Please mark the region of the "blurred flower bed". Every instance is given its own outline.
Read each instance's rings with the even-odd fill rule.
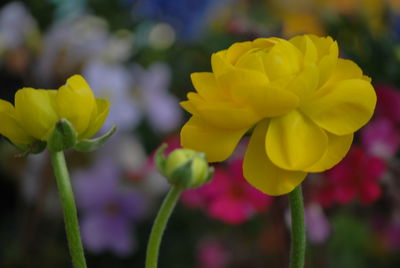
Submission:
[[[83,74],[98,97],[107,98],[112,105],[103,132],[116,123],[119,131],[96,153],[67,152],[79,214],[83,241],[90,267],[144,267],[145,249],[152,222],[161,200],[168,188],[166,181],[156,172],[152,158],[155,149],[163,142],[169,143],[169,150],[179,147],[179,128],[188,116],[178,104],[191,89],[190,72],[210,71],[209,60],[213,52],[226,48],[233,42],[272,36],[287,37],[303,33],[332,36],[340,44],[340,56],[354,60],[372,80],[378,96],[377,108],[373,120],[358,133],[350,152],[342,162],[328,172],[310,175],[304,185],[308,242],[307,267],[400,267],[400,261],[400,92],[400,2],[395,0],[117,0],[73,0],[13,1],[3,0],[0,4],[0,98],[12,101],[16,91],[27,85],[37,88],[54,88],[73,74]],[[289,247],[288,197],[271,198],[251,187],[242,176],[243,149],[249,141],[245,139],[230,159],[222,164],[215,165],[215,175],[211,182],[197,189],[185,191],[169,224],[161,250],[160,268],[231,268],[286,267]],[[0,229],[0,267],[70,267],[65,240],[61,210],[47,153],[21,158],[5,138],[0,139],[0,191],[2,199]]]

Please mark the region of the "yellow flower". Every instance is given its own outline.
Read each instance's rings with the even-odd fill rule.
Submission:
[[[210,162],[223,161],[229,157],[243,135],[254,127],[245,155],[243,167],[245,178],[255,187],[269,195],[280,195],[290,192],[303,181],[308,172],[320,172],[328,169],[337,164],[348,151],[353,139],[353,133],[369,121],[373,113],[376,102],[376,95],[368,77],[364,76],[360,68],[352,61],[338,58],[338,44],[329,37],[323,38],[312,35],[305,35],[292,38],[288,41],[278,38],[260,38],[250,42],[235,43],[227,49],[213,54],[211,60],[213,72],[193,73],[191,78],[197,92],[188,93],[188,100],[180,103],[192,116],[181,130],[181,142],[183,147],[205,152]]]
[[[109,104],[107,100],[95,98],[91,89],[83,77],[79,75],[74,75],[67,80],[66,84],[62,86],[57,90],[45,90],[41,89],[25,88],[18,90],[15,96],[15,106],[5,100],[0,100],[0,133],[9,139],[15,144],[19,146],[25,146],[31,144],[36,140],[47,141],[57,121],[61,119],[67,119],[73,126],[78,135],[78,139],[82,139],[89,138],[99,130],[107,116],[109,108]]]

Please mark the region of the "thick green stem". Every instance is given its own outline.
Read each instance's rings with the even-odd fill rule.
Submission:
[[[77,213],[74,197],[66,164],[63,151],[59,151],[57,152],[51,152],[51,160],[53,168],[57,183],[58,190],[63,209],[65,226],[66,232],[70,253],[72,260],[74,268],[86,268],[86,263],[82,244],[80,234]]]
[[[302,192],[301,185],[298,185],[289,195],[290,204],[291,210],[291,224],[292,236],[291,243],[290,268],[304,268],[305,253],[306,241],[306,237],[304,219],[304,209]]]
[[[182,189],[174,185],[170,190],[163,202],[163,203],[158,213],[153,225],[148,243],[147,251],[146,256],[146,268],[157,268],[158,263],[158,259],[160,244],[168,221],[171,215],[182,192]]]

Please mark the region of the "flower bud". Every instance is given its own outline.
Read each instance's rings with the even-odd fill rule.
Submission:
[[[213,168],[208,166],[208,162],[204,153],[198,152],[188,149],[176,149],[165,158],[163,153],[167,145],[162,145],[155,155],[157,166],[160,171],[168,180],[173,185],[185,188],[195,188],[207,183],[211,179],[213,172]]]

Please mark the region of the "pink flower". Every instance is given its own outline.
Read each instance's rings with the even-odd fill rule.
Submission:
[[[310,242],[316,244],[320,244],[325,242],[329,236],[331,231],[330,224],[321,207],[321,206],[315,203],[310,203],[305,209],[305,219],[307,231],[307,235]]]
[[[381,189],[378,181],[386,170],[386,166],[383,160],[374,156],[369,155],[362,147],[354,146],[344,160],[330,170],[325,173],[325,180],[323,185],[317,194],[317,199],[324,207],[329,206],[334,203],[345,204],[349,203],[358,197],[363,204],[369,204],[377,200],[381,194]]]
[[[376,117],[384,117],[390,120],[394,123],[399,124],[400,122],[400,94],[399,90],[392,86],[386,85],[379,85],[376,90],[378,102],[377,103],[375,114]]]
[[[228,253],[226,248],[220,243],[211,239],[210,241],[204,241],[200,243],[197,250],[198,268],[222,268],[226,267],[228,260]]]
[[[379,117],[364,127],[361,133],[361,139],[362,143],[366,149],[369,154],[385,159],[387,159],[394,156],[397,151],[398,151],[400,143],[400,134],[393,123],[390,120],[383,117]]]
[[[361,139],[362,143],[370,154],[386,159],[393,157],[399,148],[400,144],[400,133],[397,126],[400,122],[400,92],[396,88],[385,85],[377,86],[377,94],[378,100],[374,120],[364,127],[361,133]]]
[[[268,207],[272,199],[268,196],[262,193],[248,184],[243,177],[242,168],[242,159],[235,159],[229,163],[227,167],[219,166],[216,167],[213,180],[209,183],[197,189],[185,191],[182,196],[182,200],[185,205],[191,208],[199,208],[205,210],[210,217],[224,222],[230,224],[240,224],[248,220],[258,213],[264,212]]]

